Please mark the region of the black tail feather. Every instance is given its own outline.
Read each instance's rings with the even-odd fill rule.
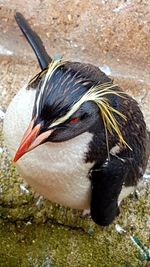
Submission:
[[[52,60],[50,56],[47,53],[41,39],[40,38],[37,34],[37,33],[33,31],[28,23],[22,14],[18,12],[16,12],[15,18],[18,25],[28,41],[36,55],[37,58],[40,66],[42,70],[45,69]]]

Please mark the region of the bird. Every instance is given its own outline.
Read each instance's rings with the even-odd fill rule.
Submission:
[[[30,80],[25,87],[21,88],[12,100],[8,107],[5,118],[4,125],[4,137],[9,151],[18,170],[21,175],[35,191],[55,203],[78,210],[90,210],[90,214],[93,221],[100,226],[107,226],[112,223],[119,214],[119,206],[122,200],[135,190],[142,180],[143,175],[146,168],[150,152],[150,134],[147,130],[143,115],[135,99],[126,93],[109,77],[96,66],[88,63],[66,61],[62,59],[54,60],[49,56],[39,36],[31,27],[26,19],[21,13],[17,12],[15,16],[16,21],[27,40],[31,46],[37,58],[41,69],[39,73]]]

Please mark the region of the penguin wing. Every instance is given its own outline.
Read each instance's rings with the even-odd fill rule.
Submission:
[[[92,191],[91,200],[91,216],[95,223],[100,224],[98,225],[106,226],[112,223],[115,218],[119,213],[118,200],[122,187],[125,177],[125,175],[128,175],[128,164],[115,157],[111,157],[111,159],[108,163],[107,165],[103,165],[98,169],[93,170],[91,176]]]
[[[15,15],[15,18],[17,23],[27,40],[31,46],[36,55],[37,58],[40,66],[42,70],[46,68],[51,61],[52,60],[50,56],[48,55],[42,42],[40,38],[37,34],[37,33],[33,31],[27,21],[21,13],[17,12]]]

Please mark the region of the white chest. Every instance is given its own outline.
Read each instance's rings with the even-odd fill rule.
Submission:
[[[88,150],[89,143],[92,139],[92,134],[88,133],[84,133],[71,140],[60,143],[47,143],[40,146],[28,153],[21,159],[17,163],[17,168],[20,173],[34,189],[34,190],[54,202],[62,204],[73,208],[82,209],[89,207],[91,187],[88,177],[88,172],[94,163],[84,163],[85,154]],[[35,91],[33,90],[28,91],[22,88],[12,101],[8,108],[4,124],[4,135],[11,155],[13,157],[31,118],[33,103],[34,103]]]

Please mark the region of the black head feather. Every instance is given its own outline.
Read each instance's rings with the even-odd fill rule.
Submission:
[[[35,103],[33,111],[33,117],[39,117],[44,120],[50,123],[54,120],[59,118],[65,115],[71,108],[91,87],[108,82],[111,82],[111,79],[107,77],[104,73],[99,70],[100,69],[89,64],[74,63],[66,62],[57,67],[53,73],[48,81],[46,82],[45,87],[41,95],[40,96],[41,89],[43,85],[45,80],[46,74],[48,70],[44,70],[41,74],[41,72],[29,83],[31,87],[36,88],[37,92],[36,91],[36,96]],[[37,101],[39,97],[40,94],[39,102],[37,106]]]

